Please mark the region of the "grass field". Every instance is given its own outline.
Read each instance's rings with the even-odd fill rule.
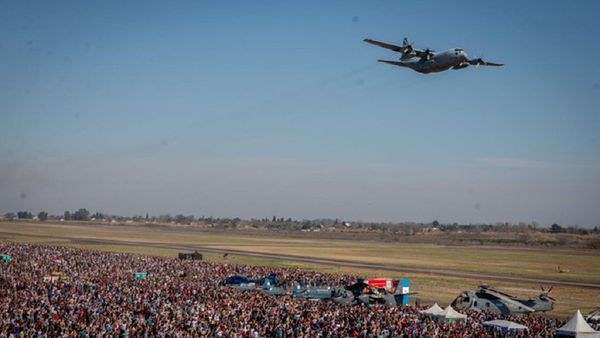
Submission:
[[[597,251],[510,248],[475,246],[445,246],[430,244],[414,244],[371,241],[320,239],[316,233],[314,238],[299,238],[215,233],[175,228],[64,223],[54,224],[42,223],[0,222],[0,241],[41,242],[103,250],[128,252],[167,256],[175,256],[180,249],[159,247],[155,244],[195,246],[283,254],[390,264],[413,267],[500,274],[515,276],[600,283],[600,256]],[[400,275],[410,277],[418,298],[423,302],[436,301],[447,304],[462,290],[475,287],[482,281],[512,293],[522,295],[535,295],[541,286],[523,282],[484,281],[472,278],[451,277],[421,273],[406,274],[399,270]],[[365,276],[390,276],[390,271],[308,263],[232,255],[225,258],[218,254],[205,253],[205,259],[212,261],[226,261],[246,264],[291,267],[329,272],[348,273]],[[552,314],[565,317],[579,307],[585,312],[600,305],[600,289],[556,286],[552,294],[558,301]],[[112,241],[108,245],[86,242],[91,239]],[[570,273],[557,273],[557,266],[568,269]],[[126,245],[114,241],[128,241]]]

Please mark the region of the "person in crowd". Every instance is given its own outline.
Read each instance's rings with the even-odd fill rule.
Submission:
[[[246,338],[263,337],[406,337],[410,338],[437,337],[483,338],[488,337],[552,337],[562,322],[542,316],[508,316],[470,312],[466,321],[451,323],[422,315],[417,306],[388,307],[381,305],[344,305],[326,301],[318,302],[294,298],[290,295],[275,297],[259,291],[245,291],[223,286],[221,282],[229,275],[238,274],[260,279],[273,271],[290,290],[295,280],[307,284],[317,281],[322,285],[340,286],[355,280],[352,276],[312,272],[303,270],[241,265],[98,251],[36,244],[0,243],[0,252],[11,254],[13,260],[0,263],[0,338],[17,337],[234,337]],[[531,328],[526,332],[505,333],[485,327],[480,323],[492,319],[504,319],[517,322]],[[134,272],[147,272],[145,278],[134,278]]]

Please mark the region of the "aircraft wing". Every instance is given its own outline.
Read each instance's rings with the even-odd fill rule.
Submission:
[[[367,38],[362,41],[375,45],[388,49],[392,50],[396,52],[403,52],[405,48],[405,47],[400,46],[379,41]]]

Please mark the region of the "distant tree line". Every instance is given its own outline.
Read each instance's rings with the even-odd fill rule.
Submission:
[[[557,224],[553,224],[546,228],[541,226],[536,222],[525,223],[521,222],[516,224],[505,222],[501,222],[493,224],[461,224],[457,223],[443,224],[436,220],[429,223],[405,222],[368,222],[358,221],[346,222],[337,218],[333,219],[328,218],[309,220],[296,220],[289,217],[276,216],[261,218],[254,218],[245,220],[238,217],[232,218],[204,217],[206,216],[197,217],[190,215],[178,214],[174,216],[167,214],[156,216],[150,216],[147,212],[145,216],[137,215],[128,217],[115,215],[109,215],[99,212],[91,213],[87,208],[80,208],[75,211],[66,210],[61,216],[51,215],[45,211],[38,212],[36,217],[31,211],[19,211],[15,214],[11,212],[4,214],[4,219],[32,219],[36,218],[40,221],[54,220],[75,221],[101,221],[174,224],[196,225],[227,229],[236,228],[248,228],[289,231],[299,231],[327,229],[343,231],[355,231],[388,232],[405,235],[412,235],[436,231],[449,233],[454,232],[476,233],[495,232],[525,233],[538,232],[581,234],[596,233],[600,232],[598,225],[592,229],[575,226],[564,226]]]

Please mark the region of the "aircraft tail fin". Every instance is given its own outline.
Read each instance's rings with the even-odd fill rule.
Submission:
[[[401,295],[403,292],[402,280],[398,280],[398,284],[397,284],[395,289],[393,293],[395,295]]]
[[[408,278],[404,277],[399,281],[395,291],[394,292],[394,296],[402,298],[400,300],[403,305],[408,305],[410,301],[410,295],[411,293],[409,289],[410,287],[410,281]]]
[[[270,273],[268,276],[253,280],[255,282],[258,284],[263,284],[264,286],[265,281],[268,280],[272,283],[270,284],[276,284],[276,278],[277,274],[275,273]]]

